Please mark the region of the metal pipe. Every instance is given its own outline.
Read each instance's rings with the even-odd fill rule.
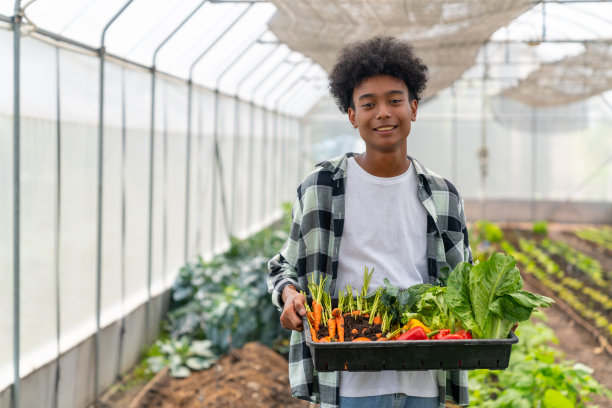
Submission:
[[[252,197],[253,172],[252,168],[253,164],[254,118],[254,104],[251,100],[249,104],[249,119],[250,121],[249,132],[247,136],[249,140],[249,147],[248,149],[249,153],[247,161],[248,172],[247,176],[250,180],[247,180],[247,197]],[[239,92],[242,86],[246,81],[268,58],[273,53],[278,49],[281,43],[277,42],[275,46],[258,61],[252,68],[238,83],[236,89],[234,99],[238,100]],[[246,209],[246,218],[245,223],[250,232],[251,206],[247,204]]]
[[[126,119],[126,101],[125,96],[126,92],[125,79],[125,69],[122,69],[121,82],[121,107],[122,117],[121,130],[122,140],[121,163],[121,254],[120,259],[121,287],[120,291],[121,295],[121,317],[116,374],[116,378],[120,380],[121,368],[121,363],[123,355],[123,350],[125,335],[125,322],[126,324],[125,312],[123,308],[125,300],[126,290],[126,258],[125,254],[126,242],[126,171],[125,173],[127,132]]]
[[[254,100],[255,95],[261,86],[271,77],[273,77],[273,73],[286,61],[291,52],[291,50],[281,62],[273,68],[271,72],[260,81],[255,87],[252,92],[251,101],[255,101]],[[263,105],[263,136],[262,140],[263,144],[263,151],[265,155],[267,148],[267,141],[266,137],[268,122],[267,115],[268,111]],[[262,190],[260,213],[261,211],[260,218],[265,220],[266,212],[265,208],[266,204],[266,192]],[[266,161],[263,159],[262,168],[261,180],[265,183],[267,170]]]
[[[151,71],[151,104],[150,127],[149,183],[148,228],[147,259],[147,300],[145,308],[145,339],[148,344],[149,340],[151,311],[150,313],[152,274],[152,252],[153,212],[154,180],[155,140],[155,122],[156,72],[156,65],[157,57],[160,51],[168,42],[201,7],[205,4],[207,0],[203,0],[198,5],[155,49],[153,56]]]
[[[234,231],[236,192],[236,162],[238,135],[237,129],[238,125],[237,117],[238,113],[238,103],[234,102],[234,139],[232,145],[232,156],[233,160],[232,175],[232,183],[231,190],[232,188],[231,201],[231,211],[229,227],[229,231],[230,235],[233,235]],[[246,53],[254,44],[258,42],[265,31],[263,31],[252,41],[237,55],[235,59],[226,66],[222,74],[218,76],[215,88],[215,95],[218,95],[221,80],[229,71]],[[215,111],[215,124],[217,124],[219,120],[218,115],[218,108]]]
[[[61,329],[60,290],[60,268],[59,261],[61,217],[61,138],[60,81],[60,65],[59,48],[55,47],[56,67],[56,166],[56,177],[57,181],[56,192],[55,236],[54,255],[55,294],[56,308],[55,312],[56,316],[56,365],[53,398],[53,408],[58,408],[58,398],[61,367],[60,360],[60,335]]]
[[[280,136],[278,130],[278,122],[280,119],[280,114],[278,108],[278,103],[286,94],[282,90],[276,101],[276,105],[272,141],[273,139],[272,148],[278,150],[279,146],[278,139]],[[281,177],[285,166],[281,166],[281,172],[278,171],[278,162],[275,160],[271,160],[270,163],[277,171],[273,172],[272,183],[272,193],[271,195],[273,199],[278,199],[278,187],[277,178],[280,173]],[[294,72],[290,69],[286,75],[282,76],[276,84],[275,84],[264,98],[264,106],[266,100],[273,91],[277,90],[277,85],[281,83],[290,74]],[[313,65],[313,61],[308,61],[309,67],[303,72],[301,76],[291,83],[287,89],[294,89],[293,87],[299,82]],[[284,151],[279,155],[277,151],[275,155],[274,153],[273,158],[280,157],[282,161],[284,158]],[[298,65],[307,61],[301,61],[295,65]],[[283,142],[281,142],[279,147],[283,146]]]
[[[188,240],[189,196],[190,172],[191,118],[193,73],[195,67],[202,59],[241,19],[252,7],[252,1],[229,26],[196,58],[190,67],[189,73],[188,108],[188,118],[186,164],[186,197],[185,248],[185,259],[187,263]],[[219,170],[221,192],[222,208],[226,231],[228,230],[227,212],[224,186],[223,181],[223,173],[222,164],[220,158],[217,136],[218,130],[218,122],[215,118],[214,129],[214,146],[215,162],[213,165],[213,196],[211,235],[211,248],[214,252],[216,229],[216,170]],[[218,89],[215,92],[215,110],[218,109]],[[214,116],[216,119],[216,110]]]
[[[112,18],[105,26],[102,32],[101,39],[101,45],[99,50],[100,62],[99,110],[98,149],[98,182],[97,189],[98,193],[97,212],[97,234],[96,257],[96,329],[94,340],[95,347],[94,364],[94,390],[95,406],[99,408],[99,379],[100,347],[100,327],[101,305],[101,292],[102,238],[102,206],[103,184],[103,163],[104,133],[103,129],[104,123],[104,85],[105,37],[108,29],[134,0],[128,0],[124,5]]]
[[[20,45],[21,35],[20,30],[22,19],[20,0],[15,0],[14,7],[14,16],[12,20],[13,28],[13,50],[14,54],[13,69],[14,78],[13,101],[13,350],[14,380],[12,394],[13,408],[19,408],[20,404],[20,290],[20,134]]]

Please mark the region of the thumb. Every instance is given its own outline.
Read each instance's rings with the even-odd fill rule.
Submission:
[[[306,312],[304,305],[300,302],[298,301],[295,307],[296,308],[296,312],[301,316],[303,316],[307,313]]]

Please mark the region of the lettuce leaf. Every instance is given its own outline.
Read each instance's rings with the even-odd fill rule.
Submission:
[[[547,297],[522,290],[523,282],[515,260],[512,256],[501,253],[494,253],[489,259],[473,266],[468,263],[459,263],[451,273],[448,279],[447,295],[446,299],[449,309],[476,338],[486,338],[491,339],[506,338],[515,322],[528,320],[534,309],[538,307],[549,307],[554,301]]]

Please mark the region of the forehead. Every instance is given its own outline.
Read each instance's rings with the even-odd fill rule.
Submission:
[[[408,90],[406,85],[402,79],[387,75],[377,75],[364,79],[357,85],[355,87],[353,91],[353,99],[356,100],[363,96],[380,96],[395,91],[401,91],[407,95],[408,95]]]

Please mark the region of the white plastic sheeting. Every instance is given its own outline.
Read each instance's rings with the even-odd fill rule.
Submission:
[[[149,171],[151,147],[151,72],[137,64],[150,64],[153,50],[198,3],[186,0],[176,9],[163,2],[150,11],[158,13],[154,20],[133,10],[120,18],[109,32],[104,77],[104,101],[100,309],[100,328],[108,327],[169,288],[183,263],[227,248],[229,234],[243,237],[260,229],[278,217],[281,203],[292,199],[304,155],[299,140],[301,115],[318,99],[322,91],[311,92],[313,81],[323,78],[316,65],[277,42],[264,25],[274,8],[266,4],[204,4],[200,21],[188,30],[200,30],[183,39],[178,33],[158,59],[156,81],[152,218],[149,224]],[[21,44],[20,202],[19,371],[25,377],[96,333],[99,97],[100,59],[91,49],[70,46],[35,31],[45,29],[64,36],[78,36],[84,46],[98,47],[101,27],[123,3],[94,1],[67,5],[41,1],[28,6]],[[13,35],[6,24],[0,30],[0,84],[7,92],[0,93],[0,185],[6,198],[13,197]],[[13,199],[0,200],[0,284],[1,308],[13,311]],[[13,382],[13,314],[8,312],[0,322],[0,346],[0,391]],[[92,372],[102,369],[97,391],[104,390],[126,364],[108,365],[119,356],[112,353],[98,369],[84,364],[63,366],[66,381],[73,376],[93,381]],[[142,336],[133,336],[124,344],[123,361],[133,361],[142,346]],[[79,400],[65,395],[59,399],[69,406],[92,401],[94,387],[84,386]],[[47,388],[38,395],[53,395],[55,370],[42,370]],[[193,71],[193,92],[190,103],[188,78],[190,65],[208,50]],[[22,390],[22,406],[35,400],[36,390]],[[120,337],[101,344],[101,352],[115,350]],[[244,28],[227,31],[242,13]],[[125,328],[128,332],[141,331],[140,323]],[[0,13],[12,14],[3,1]],[[141,38],[125,35],[142,29]],[[143,11],[152,3],[135,2]],[[159,315],[146,323],[155,328]],[[49,6],[56,7],[64,13],[49,12]],[[219,159],[215,157],[215,139],[218,143]],[[104,335],[123,335],[114,329]],[[151,236],[151,257],[147,249]]]

